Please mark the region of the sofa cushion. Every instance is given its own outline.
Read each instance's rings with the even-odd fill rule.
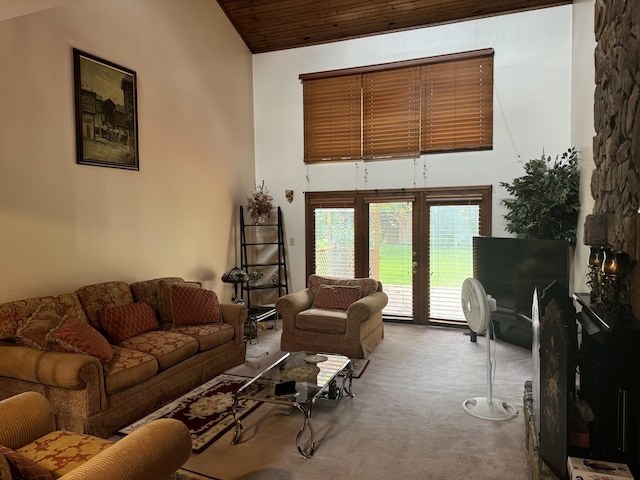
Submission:
[[[295,320],[295,326],[300,330],[312,331],[316,332],[327,333],[342,334],[346,333],[346,319],[347,321],[346,311],[340,310],[328,310],[311,308],[297,314]]]
[[[172,297],[172,287],[175,285],[179,285],[183,287],[196,288],[201,288],[201,284],[197,282],[180,282],[161,280],[159,283],[159,294],[161,318],[162,323],[167,324],[174,324]]]
[[[309,288],[315,296],[317,295],[319,288],[324,285],[356,286],[358,286],[362,289],[361,296],[365,297],[377,291],[379,286],[378,280],[370,278],[344,278],[324,276],[313,274],[309,276]]]
[[[347,310],[350,305],[361,298],[362,289],[358,286],[330,285],[322,285],[319,289],[314,302],[313,307],[323,309],[332,309]]]
[[[71,316],[84,320],[88,319],[78,298],[74,293],[68,293],[54,296],[40,297],[35,297],[27,299],[8,302],[0,305],[0,339],[9,339],[15,336],[18,328],[32,315],[40,305],[46,305],[62,317]]]
[[[84,286],[75,291],[87,315],[90,324],[95,328],[100,329],[98,317],[98,312],[104,309],[133,303],[133,298],[129,286],[124,282],[114,281]]]
[[[199,351],[204,351],[209,350],[232,340],[234,335],[234,329],[232,325],[221,323],[214,323],[212,324],[177,326],[172,326],[170,331],[187,335],[196,339],[199,346]]]
[[[221,323],[222,317],[218,300],[216,293],[210,290],[198,289],[177,285],[171,285],[170,291],[171,301],[171,315],[173,319],[173,324],[177,326],[205,324],[212,323]]]
[[[43,436],[33,442],[16,450],[27,458],[59,476],[67,474],[113,444],[112,441],[93,436],[65,431],[54,431]]]
[[[16,333],[16,342],[20,345],[43,350],[57,350],[56,345],[51,343],[46,337],[51,331],[59,326],[63,321],[62,317],[55,312],[49,305],[42,304],[37,307],[35,312],[19,327]]]
[[[160,281],[175,283],[180,283],[184,282],[184,279],[180,277],[163,277],[154,279],[135,282],[129,285],[132,293],[134,302],[146,302],[153,308],[157,318],[161,320],[160,301]]]
[[[105,390],[108,396],[130,387],[139,384],[155,375],[158,371],[158,363],[154,356],[138,351],[125,348],[118,346],[114,346],[114,355],[112,360],[105,368]]]
[[[4,467],[0,466],[0,479],[17,480],[23,479],[28,480],[56,480],[54,473],[39,465],[18,452],[7,447],[0,445],[0,465],[4,464],[8,465],[9,473],[6,477],[3,472]]]
[[[160,327],[153,310],[147,302],[140,302],[108,308],[98,311],[98,320],[100,325],[112,342],[117,343],[142,333],[159,329]]]
[[[94,356],[98,358],[103,364],[107,364],[112,360],[114,353],[114,349],[101,334],[87,323],[83,322],[76,318],[70,318],[61,323],[46,336],[47,341],[58,346],[60,350],[69,352]]]
[[[190,336],[166,330],[161,331],[153,331],[140,334],[122,341],[118,345],[122,347],[128,348],[152,355],[157,361],[159,370],[164,370],[197,353],[199,346],[197,340]]]

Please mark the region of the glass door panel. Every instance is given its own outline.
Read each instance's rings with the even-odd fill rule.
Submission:
[[[413,315],[413,290],[412,259],[413,247],[412,243],[413,233],[413,202],[405,201],[369,203],[369,276],[381,280],[385,292],[389,298],[389,302],[383,311],[384,316],[405,317],[411,319]]]
[[[480,209],[479,205],[430,205],[429,210],[429,270],[430,274],[429,291],[429,305],[430,317],[435,320],[466,321],[461,306],[461,287],[464,280],[469,277],[473,277],[473,254],[472,237],[479,235],[479,219]]]
[[[315,273],[321,275],[343,277],[355,277],[355,241],[354,208],[314,208],[315,230],[314,247],[315,253]]]

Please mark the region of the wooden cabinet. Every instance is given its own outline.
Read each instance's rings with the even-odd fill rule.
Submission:
[[[637,320],[633,318],[618,318],[603,314],[591,307],[588,294],[575,294],[574,296],[581,308],[577,315],[582,331],[579,355],[579,387],[578,396],[587,402],[593,413],[594,419],[590,424],[590,453],[593,458],[628,464],[635,478],[640,478],[640,333]]]

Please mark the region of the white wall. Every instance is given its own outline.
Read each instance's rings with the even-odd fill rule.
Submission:
[[[596,45],[594,31],[594,16],[595,0],[573,0],[573,38],[572,107],[572,143],[580,153],[581,165],[581,214],[579,222],[578,237],[576,252],[574,259],[574,271],[573,286],[575,292],[587,292],[586,279],[588,264],[589,249],[583,245],[584,221],[586,215],[593,213],[594,201],[590,191],[591,176],[595,166],[593,158],[593,138],[595,134],[594,121],[594,104],[595,74],[594,53]]]
[[[254,177],[254,154],[251,55],[217,3],[204,0],[77,0],[71,2],[38,0],[38,10],[20,11],[12,1],[6,11],[0,10],[0,80],[0,302],[33,296],[68,292],[88,283],[112,280],[135,281],[169,274],[204,281],[206,286],[218,290],[225,299],[232,291],[220,282],[220,275],[235,263],[237,209],[251,189]],[[136,71],[138,78],[138,93],[140,172],[76,165],[72,54],[74,47]]]
[[[293,291],[303,288],[306,282],[304,264],[304,191],[314,191],[474,185],[494,185],[494,197],[492,227],[494,236],[505,236],[503,216],[506,210],[499,204],[507,193],[498,185],[523,174],[522,164],[531,158],[539,157],[543,151],[554,156],[567,150],[571,145],[572,8],[568,5],[521,13],[291,50],[253,55],[256,179],[264,180],[283,210],[286,236],[295,240],[295,246],[288,246],[291,285]],[[494,101],[494,147],[492,151],[431,155],[415,160],[405,160],[309,165],[303,164],[303,122],[302,89],[299,74],[396,61],[477,49],[495,48]],[[293,189],[296,197],[291,205],[284,200],[284,189]]]

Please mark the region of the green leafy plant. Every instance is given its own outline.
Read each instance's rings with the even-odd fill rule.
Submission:
[[[528,160],[524,166],[526,174],[514,179],[512,183],[499,182],[512,197],[501,201],[509,211],[504,217],[507,222],[506,230],[520,238],[553,239],[566,240],[572,246],[576,244],[577,226],[580,208],[579,197],[579,185],[580,175],[578,165],[578,155],[574,147],[553,159],[543,153],[541,158]]]

